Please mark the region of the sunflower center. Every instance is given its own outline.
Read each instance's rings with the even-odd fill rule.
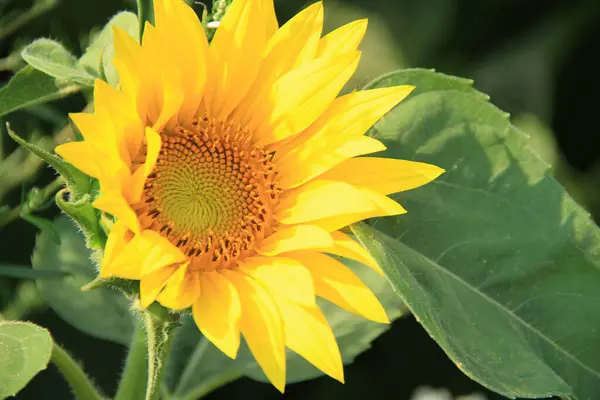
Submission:
[[[275,171],[271,155],[264,148],[252,145],[250,133],[238,126],[220,122],[205,116],[193,121],[190,130],[179,125],[171,131],[161,132],[162,145],[154,169],[148,177],[137,213],[144,228],[159,232],[190,257],[192,268],[199,270],[210,270],[233,267],[238,259],[254,254],[254,248],[264,237],[272,232],[274,224],[273,211],[279,199]]]

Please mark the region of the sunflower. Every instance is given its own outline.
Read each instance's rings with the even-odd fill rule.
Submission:
[[[386,313],[372,292],[333,255],[356,260],[381,272],[368,251],[339,229],[366,218],[402,214],[406,210],[385,195],[418,187],[437,177],[443,170],[429,164],[385,158],[359,157],[386,149],[382,143],[364,135],[365,131],[413,90],[411,85],[360,91],[336,97],[357,67],[360,56],[358,46],[366,30],[367,20],[354,21],[322,37],[323,5],[316,2],[279,28],[274,11],[273,0],[233,1],[209,45],[196,13],[181,0],[155,0],[155,25],[146,24],[141,45],[120,28],[113,28],[115,55],[113,62],[121,80],[117,89],[98,79],[94,87],[94,112],[70,115],[85,140],[57,146],[56,153],[100,183],[100,193],[93,206],[114,217],[100,268],[100,277],[118,277],[140,281],[140,299],[144,308],[155,301],[172,310],[190,309],[200,332],[227,356],[235,358],[243,335],[256,360],[275,387],[283,391],[285,384],[286,346],[335,379],[343,381],[343,366],[334,335],[315,301],[316,295],[375,322],[388,323]]]

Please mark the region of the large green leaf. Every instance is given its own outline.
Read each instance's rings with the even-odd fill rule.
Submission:
[[[247,347],[243,343],[236,360],[229,359],[201,335],[191,318],[187,318],[178,334],[170,361],[168,381],[169,388],[177,399],[187,399],[192,394],[201,394],[224,381],[244,375],[259,381],[268,382],[262,371]],[[370,348],[370,343],[377,337],[389,329],[389,325],[378,324],[349,313],[326,301],[319,301],[320,307],[334,331],[345,364],[351,363],[357,355]],[[405,312],[405,307],[393,291],[387,279],[377,274],[370,269],[358,263],[345,260],[343,261],[369,286],[378,297],[388,314],[391,321],[399,317]],[[324,374],[291,350],[287,351],[287,383],[309,380]]]
[[[355,234],[374,253],[408,307],[454,362],[469,376],[504,396],[537,398],[555,395],[568,398],[595,399],[600,391],[600,230],[548,173],[548,166],[530,150],[526,136],[511,125],[506,115],[477,95],[450,89],[445,85],[431,85],[428,89],[410,97],[378,123],[371,133],[389,147],[384,156],[434,163],[446,169],[446,173],[429,185],[394,196],[409,210],[407,215],[374,220],[369,227],[360,224],[354,227]],[[430,71],[399,72],[385,84],[414,84],[416,75],[425,85],[441,78]]]
[[[30,66],[26,66],[14,75],[8,83],[0,89],[0,117],[1,117],[13,111],[32,105],[58,99],[81,90],[81,85],[75,83],[61,82]]]
[[[7,321],[0,321],[0,398],[3,399],[7,397],[16,395],[37,373],[46,368],[50,360],[52,349],[52,338],[47,330],[31,323]]]
[[[96,268],[90,259],[90,251],[86,248],[84,236],[76,228],[73,222],[64,216],[60,216],[54,222],[54,229],[59,235],[61,244],[56,244],[47,232],[43,231],[38,234],[32,258],[32,264],[35,269],[57,271],[61,271],[70,275],[62,279],[52,279],[38,280],[37,284],[41,294],[52,308],[63,318],[75,327],[92,336],[126,345],[130,342],[134,326],[134,321],[129,309],[129,303],[122,293],[106,288],[99,288],[82,292],[81,287],[94,280],[97,274]]]
[[[22,58],[31,66],[53,77],[65,82],[75,82],[84,85],[93,86],[94,77],[83,68],[79,66],[77,58],[67,50],[59,42],[44,38],[36,40],[24,48],[21,53]]]

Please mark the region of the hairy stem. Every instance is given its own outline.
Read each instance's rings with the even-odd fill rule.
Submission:
[[[116,393],[115,400],[142,399],[146,390],[147,370],[147,361],[146,334],[142,325],[138,324],[132,340],[122,377]]]
[[[98,391],[93,384],[90,379],[75,360],[63,349],[54,341],[51,356],[51,361],[58,369],[67,381],[69,384],[76,398],[80,400],[101,400],[105,399]]]

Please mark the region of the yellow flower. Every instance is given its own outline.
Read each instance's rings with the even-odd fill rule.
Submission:
[[[236,358],[241,333],[269,380],[282,392],[285,385],[285,346],[295,351],[331,377],[343,382],[342,360],[332,331],[314,301],[317,295],[370,320],[385,323],[389,320],[375,296],[350,270],[327,253],[357,260],[381,272],[368,252],[339,229],[363,219],[405,213],[403,208],[385,195],[421,186],[438,176],[443,170],[429,164],[384,158],[357,157],[386,149],[379,141],[364,135],[368,128],[411,92],[412,86],[403,86],[362,91],[335,98],[357,67],[360,55],[357,48],[366,30],[367,20],[354,21],[322,37],[323,10],[321,3],[311,5],[279,29],[271,0],[234,1],[221,23],[210,46],[194,11],[181,0],[154,0],[156,25],[146,25],[141,46],[123,30],[114,28],[115,64],[121,80],[119,90],[98,79],[94,89],[95,113],[70,115],[86,140],[59,145],[56,152],[85,173],[100,180],[101,192],[93,206],[115,217],[102,261],[100,277],[114,276],[140,281],[141,302],[144,307],[155,301],[173,310],[191,308],[196,324],[204,336],[230,357]]]

